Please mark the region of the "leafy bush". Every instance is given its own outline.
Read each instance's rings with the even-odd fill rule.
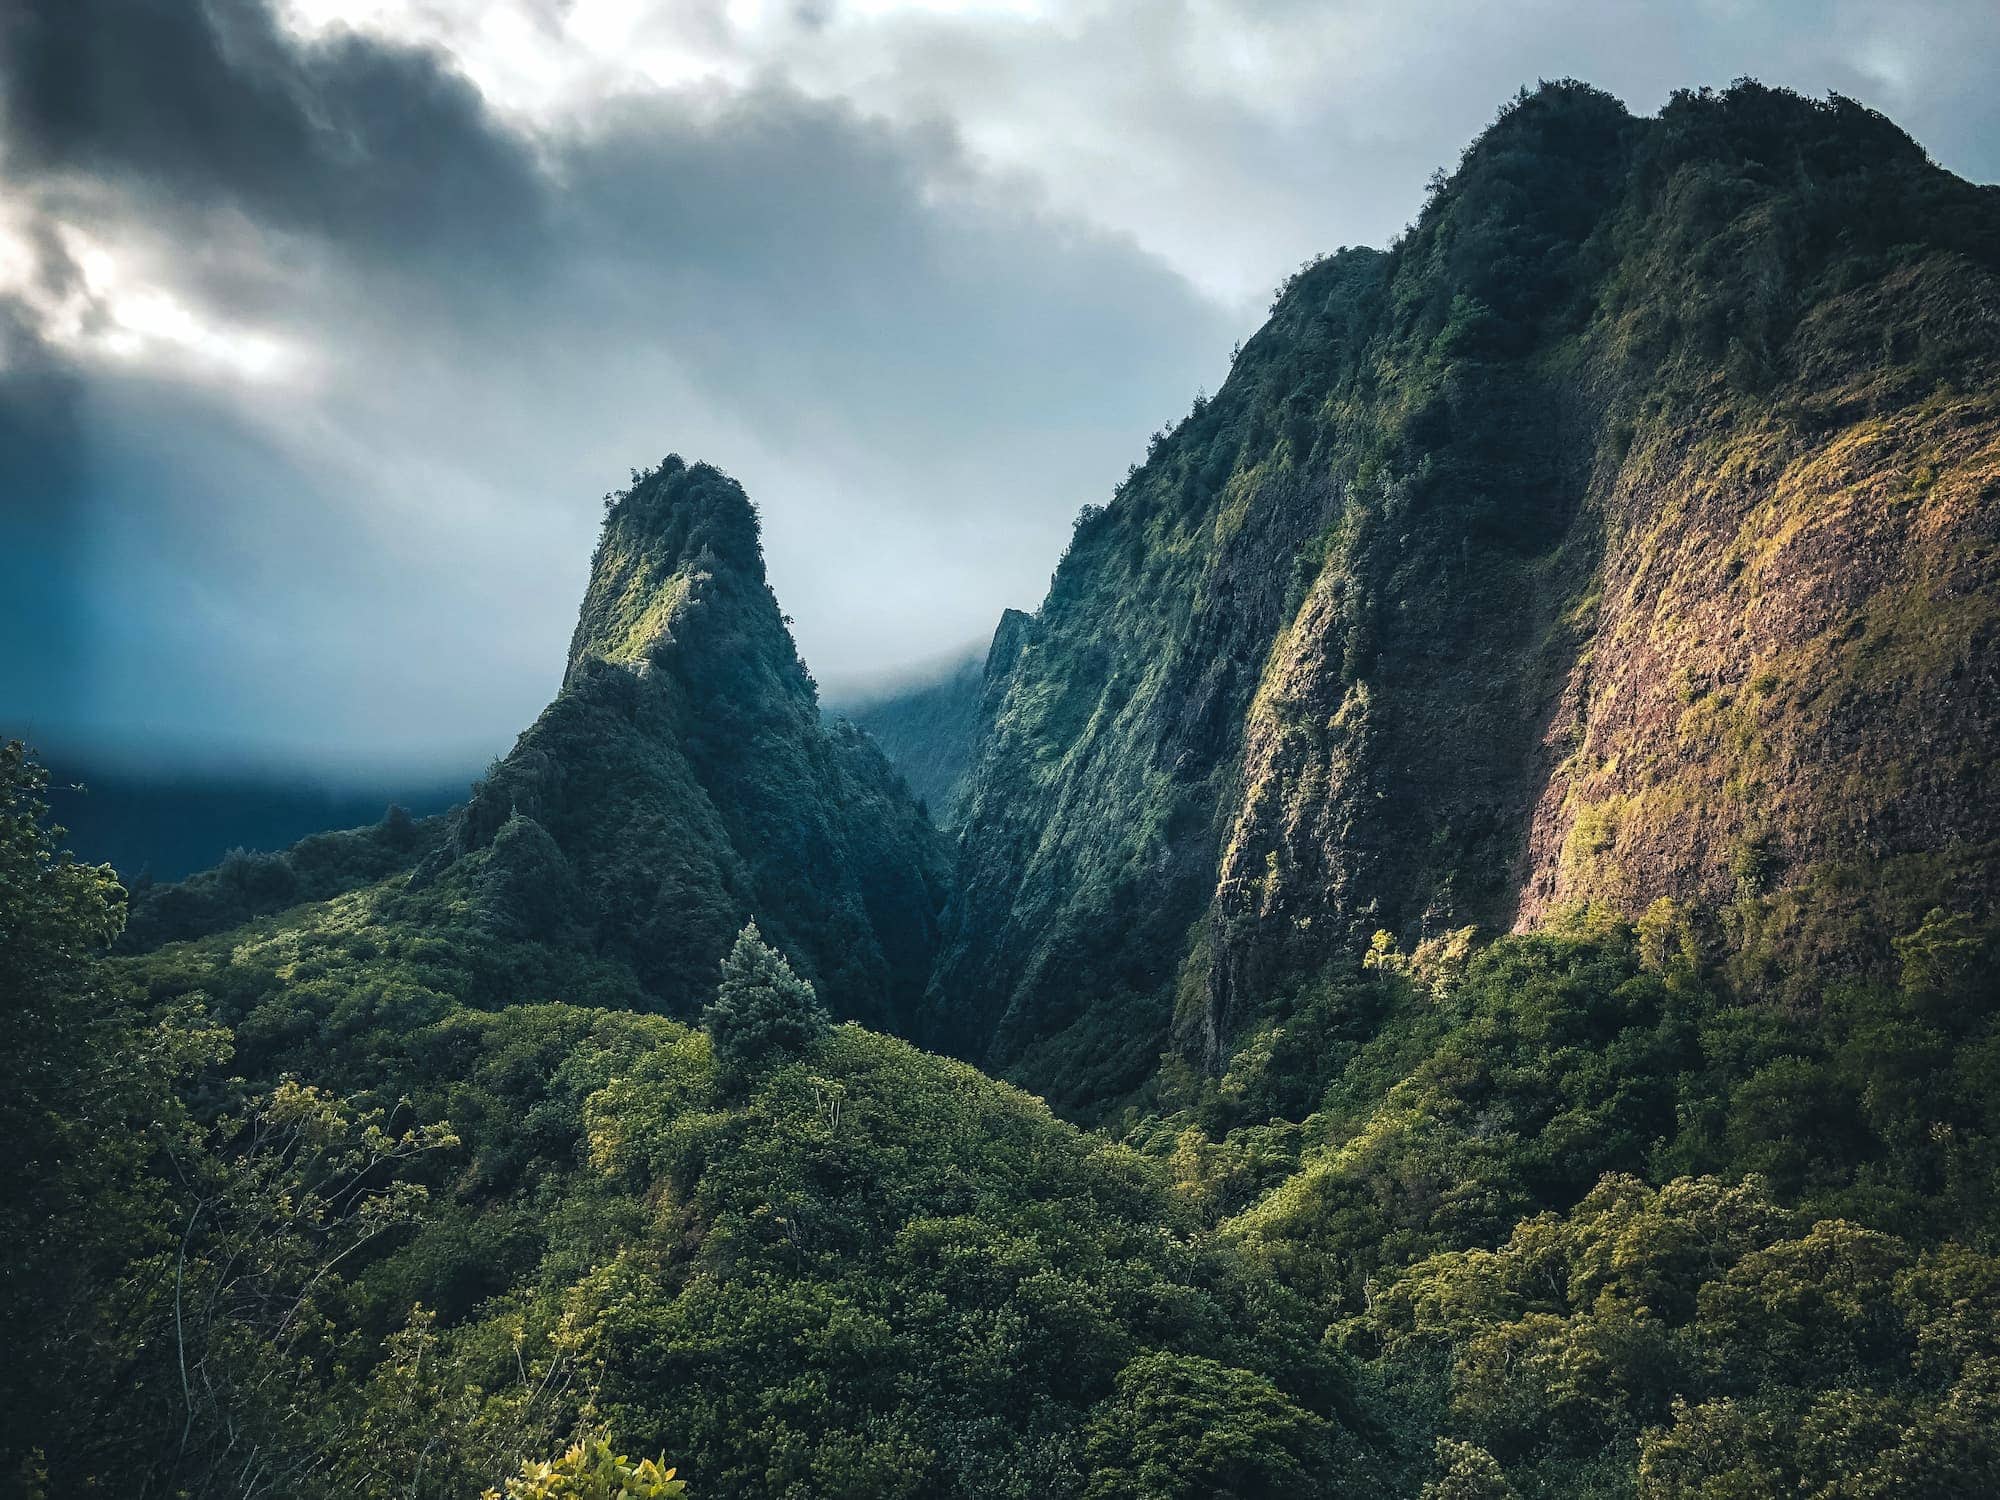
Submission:
[[[1251,1500],[1255,1497],[1304,1497],[1341,1492],[1340,1476],[1331,1470],[1330,1424],[1293,1404],[1264,1377],[1209,1360],[1156,1353],[1140,1357],[1119,1373],[1113,1394],[1092,1417],[1085,1450],[1092,1477],[1085,1492],[1090,1500]]]
[[[504,1491],[486,1490],[484,1500],[666,1500],[686,1494],[687,1484],[675,1477],[677,1470],[663,1467],[663,1460],[633,1461],[616,1453],[606,1437],[587,1436],[554,1461],[525,1463],[520,1474],[507,1480]]]

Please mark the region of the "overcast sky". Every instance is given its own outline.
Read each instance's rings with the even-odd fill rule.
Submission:
[[[258,760],[334,772],[458,768],[504,749],[556,687],[605,492],[673,450],[733,472],[761,506],[773,583],[829,696],[983,639],[1003,606],[1035,607],[1079,504],[1104,500],[1149,433],[1218,381],[1285,273],[1314,251],[1390,240],[1416,210],[1424,185],[1524,82],[1577,75],[1652,113],[1672,88],[1752,75],[1814,93],[1838,89],[1892,115],[1951,169],[1983,182],[2000,175],[2000,4],[1987,0],[1832,3],[1360,0],[1356,3],[962,0],[11,0],[0,29],[0,729],[161,762]]]

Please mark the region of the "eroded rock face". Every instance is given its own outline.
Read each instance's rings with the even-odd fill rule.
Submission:
[[[1607,97],[1564,84],[1507,111],[1389,256],[1346,253],[1297,276],[1216,397],[1161,440],[1106,512],[1082,526],[1007,685],[971,783],[960,846],[962,893],[930,1003],[950,1044],[1041,1087],[1065,1082],[1086,1102],[1131,1085],[1170,1035],[1212,1059],[1239,1016],[1302,974],[1353,960],[1378,927],[1408,944],[1460,924],[1532,926],[1578,900],[1635,913],[1663,895],[1761,929],[1774,970],[1872,963],[1927,900],[1985,901],[1994,885],[1996,675],[2000,194],[1951,179],[1879,115],[1754,87],[1676,99],[1657,120],[1634,120]],[[1812,885],[1841,930],[1797,930],[1785,894]]]
[[[2000,412],[1989,358],[1965,360],[1921,393],[1885,382],[1881,348],[1930,343],[2000,329],[2000,283],[1989,270],[1941,256],[1815,308],[1792,334],[1796,368],[1755,421],[1715,401],[1632,454],[1603,501],[1608,534],[1588,650],[1573,664],[1543,746],[1551,771],[1535,800],[1518,923],[1530,925],[1564,902],[1590,898],[1634,910],[1663,895],[1709,902],[1841,877],[1895,884],[1894,865],[1928,864],[1945,885],[1989,886],[2000,821],[1990,776],[2000,702]]]

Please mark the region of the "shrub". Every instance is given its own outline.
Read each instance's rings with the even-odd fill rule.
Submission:
[[[617,1454],[605,1436],[590,1436],[576,1444],[554,1462],[525,1462],[519,1475],[506,1481],[504,1500],[633,1500],[665,1500],[685,1493],[685,1482],[675,1477],[677,1470],[663,1467],[663,1460],[633,1460]],[[488,1489],[482,1500],[503,1500],[501,1491]]]
[[[722,978],[715,998],[702,1015],[711,1037],[719,1080],[727,1091],[737,1090],[774,1063],[799,1055],[824,1034],[831,1023],[811,984],[796,975],[782,954],[764,942],[754,921],[743,927],[722,966]]]

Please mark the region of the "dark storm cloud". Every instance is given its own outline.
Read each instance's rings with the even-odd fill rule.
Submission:
[[[117,183],[138,195],[150,212],[184,214],[234,207],[270,226],[325,235],[372,255],[475,250],[537,216],[543,192],[523,144],[497,129],[476,90],[436,55],[347,36],[305,47],[281,32],[260,0],[32,0],[0,36],[8,85],[4,101],[9,166],[28,173],[79,172]]]
[[[1038,593],[1061,518],[1104,489],[1142,433],[1183,403],[1233,331],[1220,312],[1131,244],[1044,214],[1032,194],[981,175],[945,124],[893,126],[771,83],[737,92],[629,96],[538,135],[499,121],[441,56],[346,35],[302,44],[256,5],[92,0],[34,8],[6,31],[5,169],[31,211],[45,304],[75,293],[85,323],[105,320],[112,293],[82,285],[57,221],[149,264],[184,301],[303,351],[305,385],[205,381],[43,346],[33,364],[74,370],[70,422],[38,427],[33,465],[63,479],[36,538],[8,522],[12,552],[51,560],[68,660],[5,683],[7,707],[63,734],[188,752],[208,744],[325,760],[497,750],[551,690],[589,553],[598,493],[674,447],[733,468],[764,507],[773,574],[814,664],[833,681],[983,635],[1001,604]]]
[[[865,435],[881,465],[951,468],[1017,459],[1007,448],[1027,429],[1055,438],[1068,412],[1091,420],[1110,400],[1103,382],[1167,359],[1182,373],[1204,338],[1218,345],[1225,325],[1177,279],[1130,247],[985,197],[976,178],[925,203],[926,193],[955,173],[958,145],[945,131],[900,131],[782,91],[758,91],[694,125],[657,102],[632,103],[562,157],[569,219],[595,254],[598,283],[634,317],[653,306],[652,336],[703,373],[705,386],[754,414],[764,433],[837,446]],[[764,406],[774,392],[793,399]]]
[[[1754,73],[1810,92],[1837,86],[1895,114],[1957,171],[1995,175],[1991,71],[2000,11],[1915,0],[1894,19],[1845,1],[1766,7],[1533,0],[1502,10],[1458,0],[1185,7],[1078,0],[1028,22],[997,8],[790,6],[661,5],[610,44],[582,42],[565,0],[438,0],[370,12],[376,31],[298,30],[258,0],[17,0],[0,19],[0,717],[148,755],[251,753],[318,764],[475,758],[501,748],[555,686],[604,491],[673,449],[732,469],[763,508],[773,578],[811,663],[829,685],[943,655],[986,634],[1002,605],[1034,606],[1078,504],[1103,500],[1148,433],[1216,381],[1271,285],[1308,252],[1389,237],[1500,99],[1538,76],[1583,75],[1651,110],[1671,87]],[[514,51],[492,54],[495,15],[520,23]]]
[[[328,712],[353,705],[282,701],[281,685],[326,686],[295,668],[317,650],[343,677],[355,663],[328,634],[365,635],[369,596],[392,581],[382,556],[341,536],[339,496],[306,500],[304,478],[223,405],[151,377],[86,369],[46,343],[34,312],[16,296],[5,301],[0,388],[0,572],[8,645],[0,686],[8,729],[72,742],[104,736],[130,751],[164,729],[169,754],[200,748],[211,724],[223,740],[256,738],[259,718],[301,720],[327,739]],[[434,56],[349,40],[307,49],[289,44],[260,5],[172,0],[64,0],[15,10],[0,29],[5,182],[37,209],[22,227],[34,253],[30,284],[42,303],[80,302],[81,331],[99,331],[107,316],[54,222],[168,238],[186,254],[185,281],[231,302],[257,298],[212,251],[233,222],[321,239],[359,258],[403,266],[421,258],[461,266],[503,240],[517,265],[533,248],[545,192],[523,146],[495,128],[475,91]],[[274,671],[250,613],[280,573],[286,599],[265,599],[270,626],[317,620],[328,632],[294,636],[287,669]],[[300,609],[343,572],[349,591],[330,608]],[[259,509],[284,524],[260,529],[244,524]]]

